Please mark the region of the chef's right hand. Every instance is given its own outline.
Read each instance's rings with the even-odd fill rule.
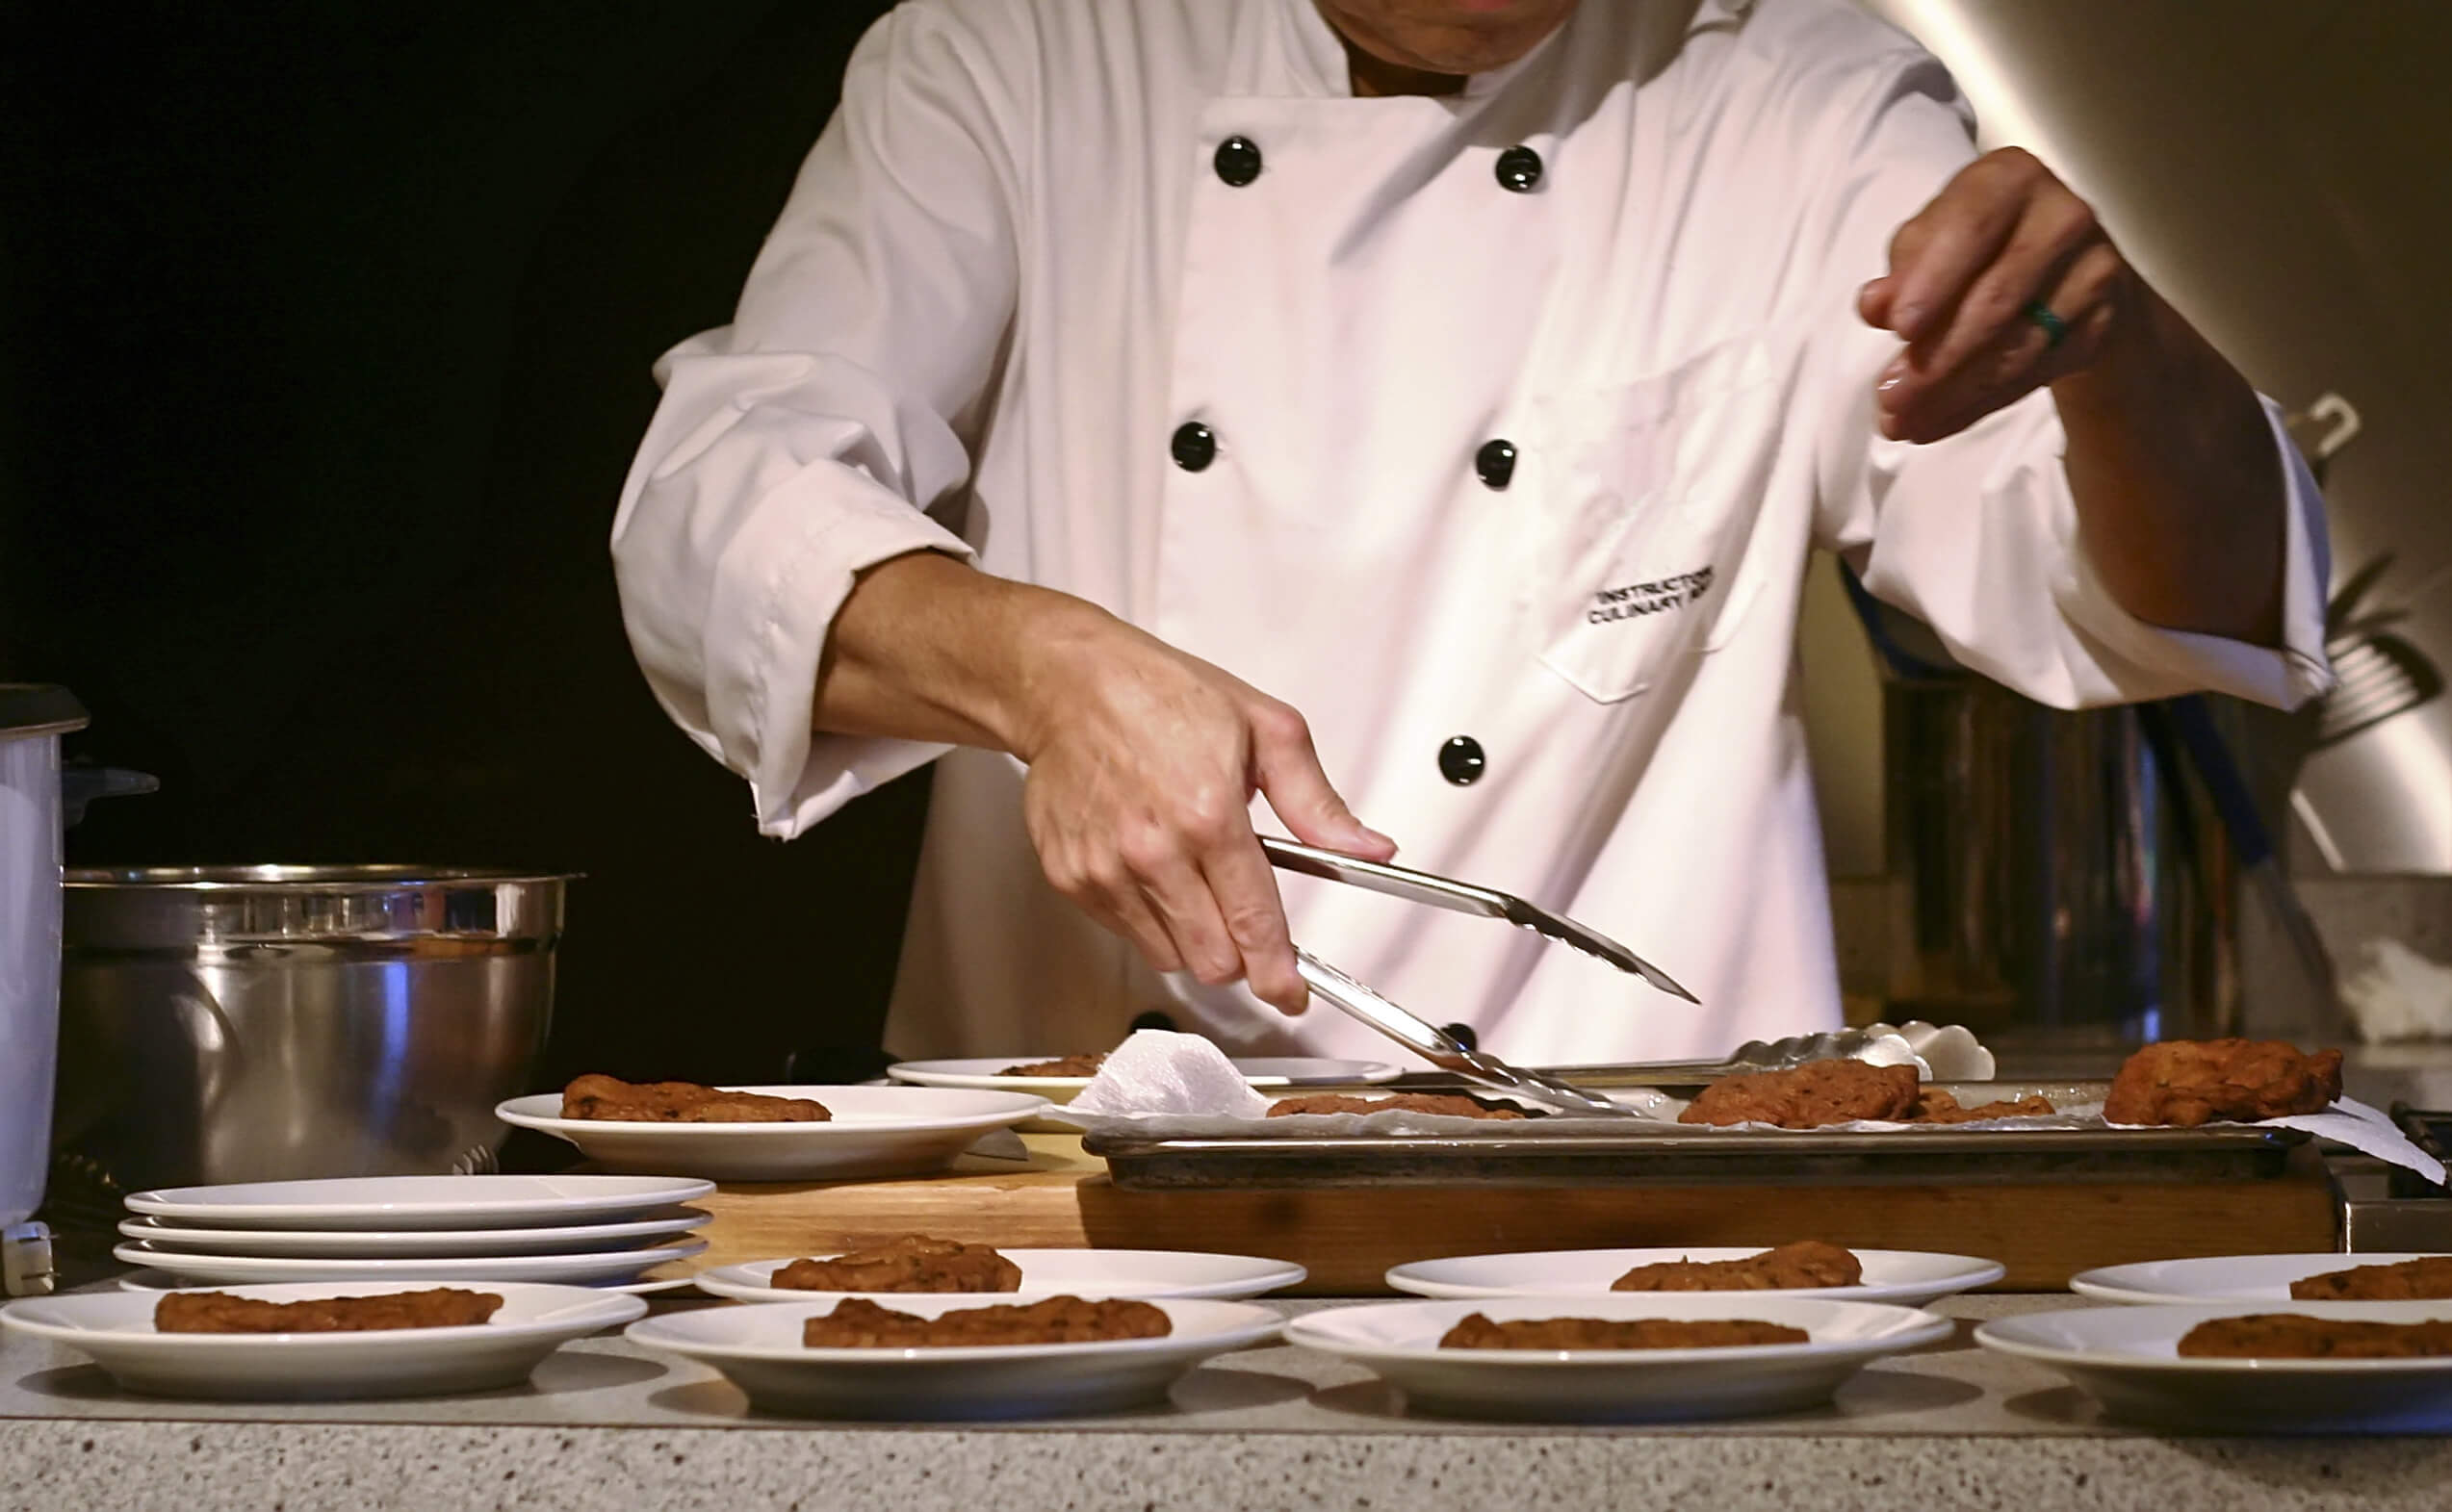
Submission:
[[[1324,773],[1301,713],[1212,666],[1103,613],[1085,617],[1041,645],[1026,703],[1034,712],[1017,753],[1029,764],[1023,801],[1026,825],[1049,883],[1100,922],[1130,939],[1156,971],[1185,970],[1212,987],[1244,979],[1256,996],[1292,1014],[1307,1005],[1274,873],[1250,821],[1249,799],[1258,791],[1296,838],[1315,846],[1381,861],[1395,854],[1395,843],[1355,820]]]

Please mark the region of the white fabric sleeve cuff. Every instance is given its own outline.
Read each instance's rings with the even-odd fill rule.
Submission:
[[[969,558],[970,546],[899,497],[855,470],[829,461],[813,464],[764,500],[721,552],[705,634],[709,715],[717,748],[745,760],[761,833],[782,838],[793,837],[852,799],[934,759],[947,747],[916,741],[815,734],[812,727],[817,675],[829,628],[862,571],[913,551],[933,550]]]
[[[2093,644],[2096,658],[2131,696],[2151,697],[2182,689],[2219,692],[2286,710],[2330,691],[2335,679],[2324,647],[2330,555],[2320,491],[2287,433],[2281,411],[2270,399],[2261,399],[2284,473],[2285,549],[2281,647],[2154,626],[2129,613],[2101,580],[2079,539],[2074,499],[2060,489],[2051,525],[2059,549],[2052,585],[2053,599],[2071,627]]]

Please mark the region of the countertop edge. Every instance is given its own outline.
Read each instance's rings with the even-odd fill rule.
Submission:
[[[1458,1436],[1271,1429],[1189,1435],[1111,1424],[1059,1429],[825,1425],[812,1430],[625,1425],[587,1426],[19,1419],[0,1430],[0,1481],[12,1508],[114,1505],[218,1512],[223,1508],[652,1506],[661,1509],[863,1506],[1040,1512],[1098,1507],[1241,1512],[1296,1506],[1432,1509],[1539,1504],[1548,1511],[1710,1505],[1717,1512],[1894,1512],[1902,1505],[2149,1508],[2161,1512],[2283,1504],[2296,1509],[2439,1507],[2452,1472],[2452,1441],[2397,1438],[2297,1440],[1970,1434],[1906,1437],[1804,1433],[1667,1437],[1643,1432]]]

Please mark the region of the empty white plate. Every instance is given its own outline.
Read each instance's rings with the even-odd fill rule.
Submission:
[[[1091,1297],[1180,1297],[1233,1298],[1252,1296],[1300,1283],[1307,1273],[1303,1266],[1267,1258],[1158,1250],[1060,1249],[1007,1248],[999,1251],[1022,1270],[1018,1294],[1069,1294]],[[790,1262],[787,1257],[712,1268],[693,1277],[702,1291],[745,1301],[808,1301],[845,1294],[822,1294],[772,1286],[770,1276]],[[891,1296],[968,1294],[985,1302],[1002,1299],[1000,1294],[867,1294],[891,1306]]]
[[[1313,1312],[1287,1323],[1288,1342],[1362,1363],[1403,1391],[1410,1409],[1447,1416],[1564,1422],[1699,1420],[1787,1412],[1820,1404],[1869,1361],[1947,1338],[1954,1327],[1948,1318],[1895,1305],[1765,1294],[1719,1293],[1478,1298],[1376,1304]],[[1807,1343],[1713,1348],[1551,1350],[1446,1348],[1438,1342],[1454,1324],[1477,1311],[1497,1321],[1556,1318],[1754,1320],[1804,1329]]]
[[[1924,1252],[1855,1249],[1863,1270],[1863,1283],[1850,1287],[1706,1294],[1612,1294],[1611,1283],[1635,1266],[1681,1260],[1703,1262],[1740,1259],[1762,1253],[1765,1246],[1738,1247],[1679,1246],[1493,1254],[1418,1262],[1391,1268],[1384,1276],[1391,1289],[1430,1297],[1615,1294],[1620,1295],[1690,1294],[1819,1296],[1913,1306],[1998,1281],[2006,1272],[2000,1264],[1973,1257]]]
[[[2401,1323],[2452,1319],[2452,1301],[2423,1302],[2310,1302],[2092,1307],[1993,1320],[1976,1328],[1975,1341],[1987,1348],[2034,1361],[2060,1372],[2101,1402],[2107,1415],[2154,1426],[2233,1433],[2439,1432],[2452,1427],[2452,1356],[2389,1359],[2181,1358],[2178,1340],[2201,1321],[2254,1313],[2286,1312],[2315,1317]]]
[[[705,1309],[643,1320],[627,1330],[631,1341],[708,1364],[723,1373],[761,1410],[797,1416],[879,1419],[947,1419],[1042,1417],[1119,1410],[1162,1400],[1173,1381],[1203,1358],[1273,1338],[1282,1324],[1274,1310],[1250,1302],[1171,1298],[1150,1302],[1168,1314],[1173,1331],[1166,1337],[1091,1343],[992,1346],[811,1349],[801,1343],[804,1320],[832,1312],[835,1302],[768,1304]],[[881,1304],[924,1318],[961,1309],[1037,1300],[1029,1293],[990,1296],[905,1296]]]
[[[561,1286],[497,1283],[486,1286],[505,1300],[488,1322],[473,1326],[308,1334],[159,1334],[152,1323],[159,1294],[124,1292],[86,1293],[18,1300],[0,1309],[0,1323],[81,1349],[126,1390],[166,1397],[230,1399],[329,1400],[474,1392],[518,1384],[561,1344],[639,1319],[647,1305],[636,1297]],[[324,1283],[240,1287],[234,1294],[276,1301],[374,1294],[365,1285]]]
[[[640,1122],[561,1118],[561,1093],[545,1093],[506,1100],[495,1109],[503,1121],[555,1135],[572,1142],[595,1163],[612,1169],[741,1181],[801,1181],[859,1179],[919,1174],[943,1168],[983,1134],[1019,1123],[1046,1108],[1044,1098],[1023,1093],[916,1087],[763,1086],[732,1089],[819,1100],[834,1116],[827,1122]]]
[[[2290,1298],[2290,1284],[2310,1276],[2362,1267],[2390,1265],[2430,1256],[2413,1253],[2314,1253],[2211,1257],[2133,1264],[2091,1269],[2072,1278],[2071,1291],[2099,1300],[2142,1305],[2195,1302],[2271,1302],[2294,1309],[2305,1305]]]
[[[547,1253],[564,1254],[632,1247],[647,1241],[683,1234],[710,1221],[710,1214],[695,1208],[676,1208],[632,1221],[527,1228],[402,1230],[242,1229],[178,1225],[148,1217],[130,1218],[117,1225],[122,1236],[184,1251],[271,1256],[348,1258],[474,1257]]]
[[[923,1086],[1022,1092],[1041,1096],[1055,1104],[1069,1103],[1092,1083],[1092,1077],[1024,1077],[1000,1074],[1005,1066],[1052,1059],[1048,1057],[1018,1057],[903,1062],[888,1067],[888,1075],[898,1081]],[[1394,1080],[1403,1073],[1397,1065],[1380,1062],[1294,1057],[1235,1059],[1232,1064],[1254,1089],[1265,1090],[1316,1086],[1375,1085]],[[1053,1125],[1071,1132],[1071,1125]]]
[[[376,1230],[501,1228],[604,1222],[696,1200],[713,1192],[712,1181],[657,1176],[558,1175],[438,1175],[325,1179],[189,1187],[138,1192],[125,1200],[132,1212],[176,1222],[214,1227]]]
[[[191,1254],[142,1241],[119,1245],[112,1253],[123,1263],[165,1270],[193,1283],[360,1280],[440,1282],[514,1281],[581,1285],[636,1279],[646,1269],[701,1254],[709,1245],[704,1239],[617,1251],[555,1255],[357,1259]]]

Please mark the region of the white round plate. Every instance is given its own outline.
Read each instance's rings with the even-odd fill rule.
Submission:
[[[161,1334],[153,1329],[157,1293],[103,1292],[21,1299],[0,1309],[0,1323],[64,1344],[87,1353],[124,1389],[155,1396],[226,1399],[330,1400],[472,1392],[517,1385],[561,1344],[639,1319],[647,1305],[636,1297],[563,1286],[493,1283],[505,1301],[487,1323],[473,1326],[308,1334]],[[307,1283],[235,1288],[234,1294],[276,1301],[370,1294],[363,1284]]]
[[[969,1347],[810,1348],[801,1344],[803,1321],[834,1311],[833,1300],[703,1309],[639,1321],[627,1332],[632,1342],[708,1364],[724,1374],[761,1410],[797,1416],[879,1419],[1034,1418],[1118,1410],[1161,1401],[1174,1380],[1201,1359],[1274,1338],[1282,1323],[1276,1312],[1257,1303],[1169,1297],[1151,1301],[1169,1315],[1173,1330],[1167,1337],[1093,1343]],[[903,1296],[884,1305],[925,1318],[971,1307],[1037,1300],[1030,1293],[991,1296]]]
[[[576,1289],[604,1294],[617,1294],[642,1296],[671,1292],[693,1286],[695,1278],[692,1274],[671,1277],[579,1285]],[[115,1284],[122,1291],[150,1293],[197,1288],[166,1271],[156,1269],[146,1269],[121,1274]],[[364,1283],[345,1283],[363,1291]]]
[[[1092,1083],[1090,1077],[1019,1077],[999,1074],[1003,1066],[1055,1058],[1027,1056],[903,1062],[888,1067],[888,1075],[897,1081],[922,1086],[1030,1093],[1059,1105],[1069,1103]],[[1232,1064],[1256,1090],[1320,1086],[1379,1085],[1403,1075],[1400,1066],[1379,1062],[1295,1057],[1236,1059]],[[1071,1132],[1071,1125],[1052,1125]]]
[[[1301,1283],[1308,1272],[1299,1265],[1267,1258],[1160,1250],[1008,1248],[999,1250],[1021,1269],[1020,1294],[1138,1298],[1176,1297],[1235,1298],[1253,1296]],[[797,1302],[855,1294],[818,1293],[772,1286],[770,1276],[791,1261],[787,1257],[711,1268],[692,1277],[704,1292],[748,1302]],[[969,1295],[983,1303],[1001,1299],[1001,1294],[865,1294],[881,1298],[924,1295]]]
[[[1635,1266],[1680,1260],[1702,1262],[1740,1259],[1762,1253],[1765,1246],[1738,1247],[1681,1246],[1677,1247],[1579,1250],[1483,1255],[1419,1262],[1394,1267],[1384,1276],[1391,1289],[1423,1296],[1450,1298],[1535,1295],[1633,1295],[1697,1294],[1825,1297],[1913,1306],[1999,1281],[2006,1271],[2001,1264],[1974,1257],[1925,1252],[1856,1249],[1864,1278],[1858,1286],[1707,1294],[1611,1293],[1611,1283]]]
[[[175,1188],[140,1192],[125,1199],[130,1211],[168,1221],[211,1227],[374,1230],[515,1228],[610,1221],[697,1200],[714,1192],[712,1181],[657,1176],[559,1175],[438,1175],[326,1179]]]
[[[676,1208],[626,1222],[528,1228],[381,1231],[373,1230],[237,1229],[176,1225],[147,1217],[129,1218],[117,1226],[123,1236],[183,1251],[250,1255],[374,1259],[564,1254],[631,1248],[642,1242],[683,1234],[710,1221],[710,1214],[695,1208]]]
[[[669,1123],[561,1118],[559,1092],[507,1099],[495,1112],[506,1123],[554,1134],[577,1145],[592,1161],[610,1169],[745,1181],[844,1180],[919,1174],[943,1168],[983,1134],[1020,1122],[1045,1109],[1045,1099],[1023,1093],[898,1086],[759,1086],[734,1089],[772,1095],[816,1099],[833,1114],[832,1121]]]
[[[1938,1315],[1888,1304],[1757,1294],[1719,1293],[1478,1298],[1375,1304],[1309,1313],[1287,1323],[1287,1341],[1366,1365],[1404,1392],[1409,1409],[1444,1416],[1566,1422],[1700,1420],[1780,1413],[1820,1404],[1865,1363],[1950,1337],[1954,1324]],[[1439,1347],[1438,1341],[1454,1324],[1477,1311],[1496,1320],[1575,1317],[1613,1319],[1749,1319],[1803,1328],[1808,1343],[1716,1348],[1637,1350],[1493,1350]]]
[[[2290,1302],[2284,1306],[2231,1303],[2079,1308],[1992,1320],[1975,1329],[1976,1343],[1996,1351],[2035,1361],[2062,1373],[2102,1403],[2106,1415],[2154,1426],[2230,1433],[2440,1432],[2452,1428],[2452,1356],[2393,1359],[2210,1359],[2179,1357],[2177,1343],[2194,1325],[2212,1319],[2282,1311],[2316,1317],[2389,1322],[2452,1320],[2452,1301],[2421,1302]]]
[[[2293,1310],[2306,1305],[2290,1298],[2290,1284],[2310,1276],[2367,1266],[2391,1265],[2429,1256],[2413,1253],[2312,1253],[2214,1257],[2153,1262],[2096,1269],[2079,1273],[2070,1283],[2071,1291],[2099,1300],[2136,1305],[2204,1302],[2271,1302]]]
[[[112,1254],[126,1264],[162,1269],[194,1284],[293,1281],[517,1281],[579,1285],[636,1279],[646,1269],[701,1254],[709,1245],[704,1239],[618,1251],[552,1255],[353,1259],[192,1254],[145,1242],[121,1244]]]

